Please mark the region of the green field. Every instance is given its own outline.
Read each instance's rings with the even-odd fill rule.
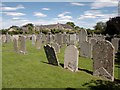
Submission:
[[[63,68],[64,60],[64,53],[65,47],[61,48],[61,52],[57,54],[58,59],[61,64],[60,66],[54,66],[47,63],[48,62],[43,48],[39,50],[36,49],[31,43],[31,41],[27,41],[27,49],[28,53],[26,55],[20,54],[18,54],[13,51],[13,47],[12,43],[7,43],[3,44],[2,49],[2,87],[5,88],[89,88],[87,87],[92,88],[91,85],[95,88],[101,85],[100,83],[104,83],[104,85],[109,88],[109,84],[111,84],[111,88],[113,84],[113,88],[118,88],[118,81],[120,80],[120,76],[118,79],[118,70],[120,70],[120,66],[119,65],[115,65],[115,82],[104,81],[100,78],[92,75],[92,63],[93,63],[91,59],[84,58],[80,57],[79,60],[79,71],[77,72],[72,72],[69,70]],[[105,87],[104,86],[100,86],[103,87]]]

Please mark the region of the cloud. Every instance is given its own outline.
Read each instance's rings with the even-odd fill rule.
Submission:
[[[83,15],[79,15],[81,16],[77,19],[80,19],[81,20],[90,18],[91,19],[101,16],[101,12],[98,10],[87,10],[89,11],[85,11]]]
[[[17,26],[21,26],[26,24],[30,22],[30,21],[26,19],[20,19],[22,18],[17,19],[19,18],[14,18],[14,21],[12,17],[12,19],[4,19],[3,17],[2,27],[1,25],[0,29],[6,29],[14,25]]]
[[[47,15],[40,12],[34,12],[34,16],[41,17],[47,17]]]
[[[106,7],[114,7],[118,5],[118,1],[116,0],[104,0],[106,1],[100,0],[95,0],[91,5],[91,9],[98,9]]]
[[[99,10],[87,10],[89,11],[85,11],[83,15],[80,15],[80,17],[78,19],[82,20],[90,18],[88,19],[98,19],[109,20],[109,18],[117,16],[117,13],[113,13],[115,14],[111,13],[107,14],[103,13]]]
[[[19,9],[23,9],[26,8],[22,5],[19,5],[15,7],[9,7],[3,6],[5,7],[0,7],[0,10],[5,11],[14,11]]]
[[[18,12],[2,12],[2,13],[7,15],[10,16],[22,16],[26,15],[26,14]]]
[[[85,4],[80,3],[76,2],[69,3],[72,5],[79,6],[84,6]]]
[[[12,20],[22,20],[18,17],[13,17]]]
[[[60,14],[59,13],[58,18],[63,19],[72,19],[72,16],[66,15],[67,14],[71,13],[69,12],[64,12]]]
[[[94,27],[96,23],[101,21],[104,22],[108,21],[110,17],[111,18],[117,16],[117,12],[115,13],[110,12],[112,13],[104,13],[100,10],[87,10],[89,11],[85,11],[83,15],[80,15],[80,16],[77,21],[76,21],[78,25],[80,25],[84,27],[91,28],[92,29],[93,25]],[[80,21],[79,22],[79,20],[80,20]]]
[[[53,18],[49,20],[47,20],[41,19],[33,21],[30,21],[36,25],[44,25],[55,24],[60,23],[65,24],[67,22],[74,22],[71,20],[65,19]]]
[[[42,10],[50,10],[50,8],[42,8]]]

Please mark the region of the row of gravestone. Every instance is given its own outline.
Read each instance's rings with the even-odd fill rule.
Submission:
[[[53,34],[49,34],[45,36],[44,34],[34,35],[33,33],[32,38],[32,44],[35,45],[35,43],[37,40],[38,39],[41,37],[42,42],[44,41],[45,42],[48,44],[54,43],[58,43],[61,47],[63,43],[64,44],[74,44],[76,40],[76,34],[69,34],[71,35],[67,34],[63,34],[59,33],[54,35]],[[39,35],[40,37],[38,37]]]
[[[32,43],[34,46],[36,42],[37,43],[36,46],[39,50],[40,46],[42,45],[38,43],[45,42],[47,43],[45,44],[50,43],[48,44],[54,43],[58,43],[61,47],[62,45],[63,44],[72,45],[76,45],[74,44],[79,42],[79,46],[85,46],[84,45],[83,41],[84,42],[87,43],[85,42],[86,40],[88,44],[88,42],[91,43],[91,39],[101,40],[105,40],[105,36],[104,36],[100,34],[101,35],[95,35],[97,34],[89,35],[88,37],[87,31],[83,29],[84,30],[81,30],[80,34],[73,34],[59,33],[54,35],[50,33],[46,35],[45,35],[41,33],[38,35],[37,36],[33,34],[34,35],[26,35],[26,39],[28,37],[32,37]],[[3,43],[4,42],[8,42],[13,41],[13,38],[19,35],[14,35],[12,36],[7,33],[6,35],[2,35],[0,38],[2,38]],[[118,48],[118,43],[120,39],[119,38],[115,38],[111,40],[111,41],[115,48],[115,52],[117,52]],[[91,57],[92,57],[92,55],[88,56]],[[82,44],[83,42],[83,45]]]
[[[89,42],[87,41],[82,42],[80,45],[80,55],[83,57],[89,58],[93,58],[93,52],[92,54],[93,48],[93,47],[97,41],[103,41],[105,40],[100,40],[93,38],[91,38]],[[112,38],[111,42],[115,49],[115,53],[117,53],[120,42],[120,39],[118,38]]]
[[[104,40],[105,41],[97,41],[94,46],[93,49],[93,75],[98,76],[102,76],[100,77],[106,78],[112,81],[114,81],[114,48],[112,44],[108,41]],[[73,45],[70,45],[66,47],[64,57],[64,68],[70,69],[70,70],[74,72],[78,70],[78,59],[79,53],[77,47]],[[57,65],[58,67],[59,63],[59,62],[57,58],[57,55],[54,48],[48,44],[49,45],[45,45],[44,48],[46,54],[47,60],[48,58],[48,63],[55,65]]]
[[[92,55],[93,59],[93,75],[102,76],[107,78],[113,81],[114,79],[114,48],[112,44],[108,41],[102,40],[104,41],[100,41],[100,40],[95,43],[94,43],[92,52],[94,53]],[[72,71],[77,71],[78,69],[78,51],[76,47],[77,46],[71,45],[67,46],[67,47],[65,51],[64,62],[64,68],[67,68],[71,70]],[[57,62],[56,52],[60,50],[57,48],[61,48],[59,47],[55,47],[60,45],[57,45],[55,46],[53,42],[52,46],[48,45],[44,46],[44,47],[49,63],[57,65],[59,65],[58,60]],[[16,52],[19,52],[25,54],[26,52],[26,37],[22,35],[22,36],[18,37],[20,38],[17,37],[13,39],[14,43],[14,48]],[[89,45],[87,46],[88,45],[83,45],[86,49],[86,50],[83,50],[87,52],[87,49],[88,47],[89,49]]]
[[[38,49],[39,49],[41,48],[42,42],[46,41],[44,40],[48,41],[46,42],[52,45],[55,43],[56,43],[58,48],[60,47],[62,43],[60,42],[65,41],[63,42],[68,44],[66,45],[74,45],[74,44],[76,40],[76,37],[79,36],[75,34],[71,34],[67,36],[67,34],[63,33],[65,34],[56,34],[54,38],[58,38],[54,40],[57,42],[54,42],[53,35],[49,34],[48,33],[47,39],[46,36],[43,34],[41,33],[38,35],[37,36],[33,34],[32,37],[32,44],[37,46],[35,47]],[[92,58],[92,51],[94,43],[98,40],[104,40],[104,37],[101,35],[93,35],[93,37],[88,37],[87,32],[86,30],[81,30],[80,36],[78,40],[80,42],[79,47],[80,45],[80,55],[84,57],[91,58]],[[3,42],[10,42],[10,40],[12,40],[12,42],[14,37],[18,37],[18,35],[13,35],[13,38],[8,34],[4,35],[1,37],[3,38]],[[120,39],[118,38],[113,38],[111,41],[112,43],[115,48],[115,52],[116,54],[118,50],[118,46]],[[57,50],[58,52],[61,50]],[[52,39],[49,38],[53,37],[52,38]]]

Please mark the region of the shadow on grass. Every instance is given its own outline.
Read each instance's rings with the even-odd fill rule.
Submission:
[[[114,82],[101,80],[98,80],[94,81],[96,80],[91,80],[91,81],[82,85],[83,86],[87,86],[87,87],[91,89],[89,90],[120,90],[120,80],[119,79],[115,79]]]
[[[64,69],[64,64],[60,63],[60,67],[61,65]]]
[[[56,65],[54,65],[54,64],[42,61],[41,62],[43,63],[54,66],[58,66]]]
[[[79,69],[77,70],[83,71],[89,74],[93,75],[93,72],[86,69],[77,68]]]
[[[115,67],[120,68],[120,64],[119,66],[115,66]]]
[[[79,69],[77,70],[83,71],[89,74],[93,75],[93,72],[86,69],[77,68]],[[64,69],[64,64],[60,63],[60,64]]]
[[[77,90],[74,88],[67,88],[64,90]]]

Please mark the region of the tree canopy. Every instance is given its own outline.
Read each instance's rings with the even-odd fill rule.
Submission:
[[[75,26],[74,22],[68,22],[65,24],[67,24],[74,28]]]
[[[107,20],[107,24],[106,22],[107,26],[105,30],[105,34],[107,34],[111,35],[118,34],[116,35],[120,34],[120,17],[113,17],[115,18],[111,18],[108,22]]]

